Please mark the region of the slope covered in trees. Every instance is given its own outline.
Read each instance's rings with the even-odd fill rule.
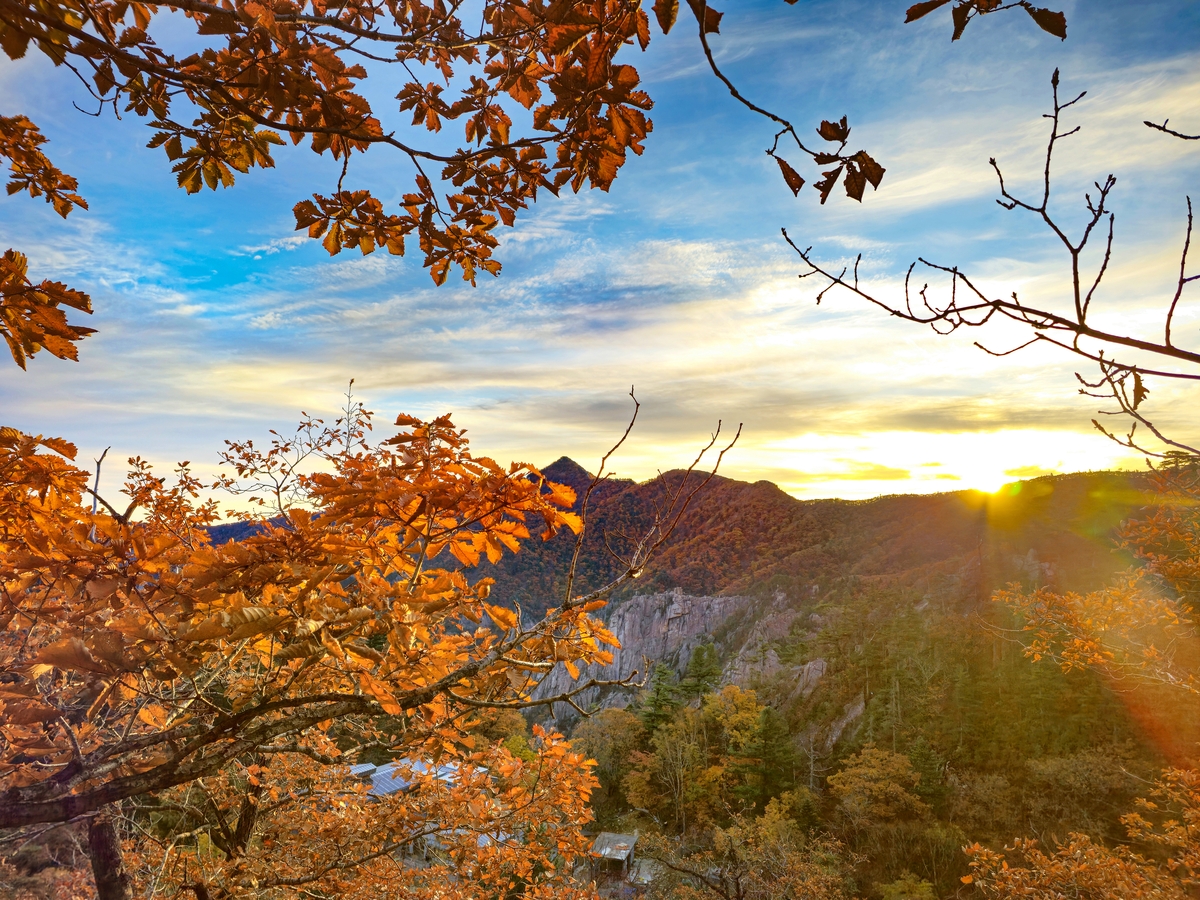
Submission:
[[[661,896],[740,895],[729,885],[750,884],[785,858],[796,876],[831,878],[815,896],[926,898],[960,895],[974,871],[991,897],[1022,896],[1018,879],[1001,879],[1002,849],[1018,837],[1041,840],[1048,858],[1024,848],[1033,880],[1052,892],[1069,868],[1052,854],[1071,835],[1090,836],[1073,846],[1111,864],[1107,876],[1079,863],[1074,874],[1094,881],[1093,897],[1109,896],[1121,882],[1175,884],[1170,877],[1122,870],[1104,847],[1133,847],[1157,865],[1167,858],[1148,828],[1130,845],[1128,816],[1165,766],[1194,766],[1200,746],[1200,708],[1173,687],[1030,657],[1029,619],[992,595],[1006,584],[1020,592],[1097,590],[1134,559],[1116,544],[1121,519],[1151,520],[1171,513],[1146,476],[1132,473],[1092,473],[1019,482],[991,496],[968,492],[927,497],[890,497],[859,503],[794,501],[767,485],[713,482],[720,506],[700,496],[671,547],[643,581],[692,578],[705,589],[747,593],[737,613],[674,670],[660,665],[628,708],[605,708],[574,726],[572,741],[600,762],[594,806],[605,827],[656,833],[648,848],[666,867]],[[685,551],[737,528],[749,535],[744,570],[725,582]],[[620,490],[626,512],[654,487],[625,484]],[[782,873],[753,890],[782,890]],[[1171,793],[1175,810],[1187,786]]]
[[[842,578],[919,584],[951,576],[971,579],[978,600],[1034,565],[1044,581],[1065,589],[1092,589],[1130,561],[1112,545],[1116,528],[1131,512],[1155,501],[1146,476],[1134,473],[1086,473],[1016,482],[995,494],[967,491],[924,496],[898,495],[867,501],[797,501],[769,482],[746,483],[718,476],[694,499],[658,556],[636,582],[628,583],[617,597],[676,588],[693,595],[736,594],[772,595],[779,591],[797,599]],[[640,534],[667,492],[680,484],[684,474],[674,470],[651,482],[607,481],[595,492],[578,569],[584,586],[607,583],[621,567],[621,555]],[[561,602],[562,580],[575,545],[561,536],[482,569],[497,581],[492,595],[535,613]],[[544,468],[547,478],[574,487],[580,497],[590,478],[583,468],[565,457]]]

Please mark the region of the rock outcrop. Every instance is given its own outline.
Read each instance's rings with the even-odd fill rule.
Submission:
[[[679,672],[685,667],[695,647],[711,639],[732,614],[746,607],[749,598],[734,596],[688,596],[679,588],[668,592],[635,596],[615,607],[606,618],[608,627],[622,644],[614,651],[611,665],[584,667],[580,679],[620,680],[632,678],[639,683],[656,663],[663,662]],[[636,696],[637,689],[604,689],[594,688],[580,694],[575,701],[585,709],[593,705],[624,707]],[[547,676],[533,693],[535,699],[563,693],[579,683],[559,663]],[[556,715],[565,716],[569,709],[555,709]]]

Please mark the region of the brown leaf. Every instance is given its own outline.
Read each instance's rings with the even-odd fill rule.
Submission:
[[[868,154],[864,151],[859,151],[852,157],[874,189],[878,189],[886,170],[881,166]]]
[[[954,31],[952,37],[952,41],[956,41],[960,39],[968,22],[970,12],[972,5],[968,2],[963,2],[953,8],[952,12],[952,16],[954,24]]]
[[[649,20],[644,10],[639,8],[636,13],[636,33],[639,45],[642,50],[646,49],[650,41]]]
[[[774,156],[778,164],[788,187],[792,190],[794,196],[798,195],[799,190],[803,187],[805,181],[782,157]]]
[[[824,140],[837,143],[844,143],[848,138],[850,131],[848,124],[847,117],[843,116],[839,122],[832,122],[828,120],[823,120],[817,130],[817,132]]]
[[[826,202],[842,171],[842,166],[835,169],[823,172],[824,178],[813,185],[820,193],[822,206]]]
[[[934,10],[952,1],[950,0],[924,0],[909,7],[906,13],[906,23],[918,20]]]
[[[706,0],[687,0],[698,22],[702,23],[704,34],[713,33],[719,33],[719,26],[723,13],[718,12],[707,5]]]
[[[1041,29],[1065,41],[1067,34],[1067,24],[1064,12],[1054,12],[1048,9],[1034,7],[1029,3],[1022,4],[1030,16],[1038,25]]]
[[[656,0],[652,8],[655,14],[660,27],[665,35],[671,30],[677,19],[679,4],[678,0]]]
[[[78,638],[65,638],[42,649],[35,658],[34,663],[48,664],[64,670],[88,671],[108,674],[109,668],[93,658],[82,640]]]
[[[852,199],[861,202],[866,183],[866,177],[860,169],[851,163],[847,163],[844,184],[847,195]]]
[[[58,712],[55,708],[37,701],[28,703],[8,703],[3,710],[3,721],[10,725],[30,725],[54,720],[58,716]]]
[[[1133,401],[1132,406],[1135,411],[1150,392],[1144,384],[1140,373],[1136,369],[1133,371],[1134,381]]]

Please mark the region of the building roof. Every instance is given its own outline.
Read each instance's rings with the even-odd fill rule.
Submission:
[[[398,760],[393,763],[388,763],[378,766],[367,764],[358,764],[350,767],[351,775],[371,784],[369,794],[376,797],[385,796],[405,790],[410,786],[411,780],[410,775],[424,775],[431,771],[436,779],[445,783],[451,783],[455,780],[457,767],[453,762],[433,767],[421,760]]]
[[[607,832],[601,832],[597,837],[590,851],[590,856],[610,860],[626,861],[630,858],[637,840],[637,834],[633,835]]]

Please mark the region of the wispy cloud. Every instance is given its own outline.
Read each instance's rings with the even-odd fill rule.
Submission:
[[[1090,90],[1069,117],[1083,129],[1063,147],[1061,203],[1073,223],[1091,178],[1117,172],[1118,244],[1096,320],[1153,333],[1178,260],[1184,194],[1200,174],[1195,148],[1148,132],[1142,118],[1200,121],[1200,54],[1142,38],[1134,53],[1118,30],[1086,29],[1118,8],[1108,0],[1074,10],[1072,40],[1059,49],[1010,27],[951,46],[945,33],[904,28],[882,4],[821,1],[794,8],[751,4],[730,12],[717,45],[720,60],[764,103],[775,103],[805,127],[846,110],[859,140],[889,167],[883,187],[858,205],[836,195],[822,208],[807,189],[794,201],[764,150],[773,134],[705,74],[692,38],[676,32],[633,60],[660,101],[645,157],[632,159],[610,192],[545,197],[500,238],[501,278],[435,288],[416,257],[327,255],[316,242],[290,232],[289,204],[312,190],[312,157],[281,155],[279,169],[240,180],[234,191],[188,197],[175,190],[161,160],[140,149],[134,123],[76,121],[48,112],[61,106],[62,74],[24,62],[19,80],[0,67],[7,114],[16,84],[34,118],[45,112],[54,143],[96,202],[64,223],[29,198],[3,198],[0,238],[29,252],[37,271],[92,291],[98,308],[78,365],[37,357],[28,374],[0,365],[0,393],[5,421],[125,456],[141,453],[163,467],[179,459],[214,460],[223,440],[286,428],[300,411],[333,414],[348,378],[385,421],[401,409],[426,416],[452,410],[483,452],[544,463],[566,453],[589,465],[628,421],[631,383],[644,404],[640,425],[617,467],[634,478],[686,463],[720,420],[746,426],[726,474],[773,480],[799,496],[856,496],[989,485],[1042,472],[1137,464],[1090,426],[1097,402],[1076,393],[1074,359],[1036,349],[998,360],[971,345],[980,333],[942,337],[895,321],[853,298],[831,294],[820,304],[778,231],[782,225],[831,261],[861,253],[864,282],[887,298],[901,297],[904,268],[919,254],[968,267],[986,291],[1060,303],[1067,297],[1063,254],[1037,222],[996,208],[993,154],[1021,193],[1036,189],[1044,144],[1049,71],[1061,65],[1065,90]],[[1178,434],[1194,434],[1189,389],[1153,383],[1150,404]],[[1018,331],[988,331],[989,347],[1016,346]],[[384,192],[409,178],[378,168]],[[133,183],[126,172],[144,163],[157,176]],[[1200,306],[1184,309],[1179,327],[1195,329]]]

